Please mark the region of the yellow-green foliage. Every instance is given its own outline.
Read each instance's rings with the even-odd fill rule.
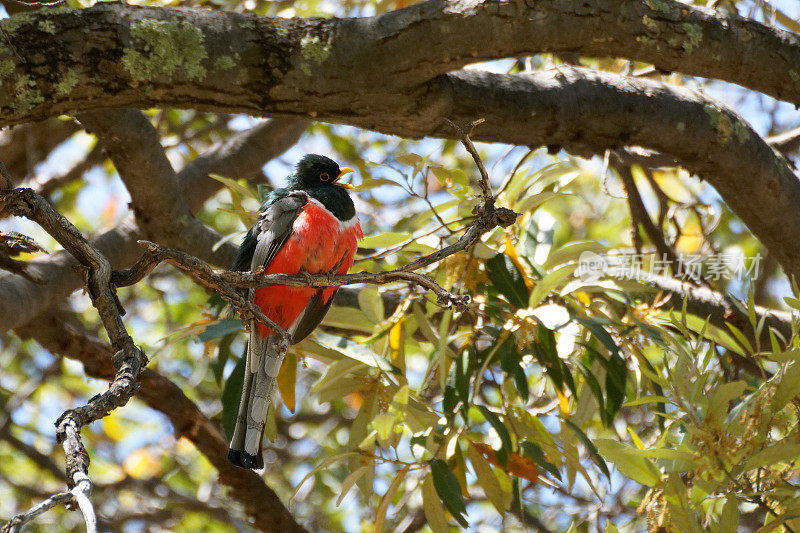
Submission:
[[[221,56],[217,58],[214,65],[216,69],[221,70],[229,70],[234,68],[239,58],[238,54],[234,54],[234,56],[226,55]]]

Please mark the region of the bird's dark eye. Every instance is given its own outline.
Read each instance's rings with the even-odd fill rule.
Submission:
[[[330,177],[331,176],[327,173],[321,173],[319,176],[320,180],[325,182],[329,181]]]

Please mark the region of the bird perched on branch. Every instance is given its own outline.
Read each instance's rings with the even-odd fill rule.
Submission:
[[[243,271],[264,267],[265,274],[331,273],[344,275],[353,264],[357,243],[363,236],[354,205],[347,191],[351,186],[338,180],[353,169],[339,167],[337,163],[322,155],[305,155],[298,164],[295,173],[289,177],[287,187],[273,191],[262,204],[257,221],[246,235],[232,269]],[[263,468],[263,460],[261,443],[268,410],[277,384],[277,378],[285,353],[286,345],[281,345],[281,336],[265,325],[254,321],[251,325],[244,382],[236,424],[228,456],[230,463],[245,468]],[[303,287],[272,286],[250,290],[250,297],[266,316],[289,333],[291,344],[300,342],[314,330],[327,312],[338,287]]]

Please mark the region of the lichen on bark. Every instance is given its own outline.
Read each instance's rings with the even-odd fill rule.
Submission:
[[[206,74],[206,69],[201,62],[208,57],[204,42],[204,36],[199,28],[187,21],[168,21],[153,19],[145,19],[130,25],[131,38],[141,43],[139,50],[128,48],[124,51],[122,61],[132,78],[139,81],[151,80],[160,76],[171,77],[179,73],[189,80],[202,80]]]

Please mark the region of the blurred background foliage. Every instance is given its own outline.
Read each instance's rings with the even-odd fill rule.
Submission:
[[[475,531],[762,531],[800,528],[798,409],[800,368],[796,322],[789,335],[770,333],[755,317],[755,304],[776,309],[800,308],[797,295],[772,259],[712,189],[679,168],[598,158],[587,160],[543,148],[479,145],[500,205],[521,213],[516,225],[491,231],[470,252],[451,256],[426,272],[445,288],[473,298],[469,313],[443,309],[426,292],[407,284],[359,287],[354,307],[334,306],[317,333],[290,351],[280,375],[280,397],[268,420],[265,478],[300,521],[313,531],[447,531],[460,526]],[[379,271],[393,268],[455,241],[474,216],[477,170],[470,156],[455,141],[410,141],[346,127],[315,123],[292,150],[265,165],[259,187],[236,176],[221,177],[227,187],[204,205],[199,218],[236,242],[252,222],[262,193],[281,184],[302,153],[323,153],[357,170],[355,200],[365,235],[353,270]],[[250,529],[247,518],[217,482],[214,467],[184,439],[176,440],[166,418],[137,400],[84,430],[96,488],[94,496],[103,529],[125,531],[229,531]],[[245,336],[239,320],[220,317],[214,297],[163,264],[140,284],[120,291],[128,328],[157,368],[229,432],[235,414]],[[64,480],[52,423],[61,413],[105,389],[105,382],[86,378],[79,363],[55,357],[34,343],[6,333],[0,340],[0,517],[7,518],[62,488]],[[679,295],[668,295],[646,282],[609,277],[584,281],[575,273],[582,253],[643,253],[645,269],[660,257],[654,242],[631,218],[628,201],[633,183],[666,245],[677,254],[726,254],[738,258],[762,257],[757,275],[707,280],[709,287],[735,298],[748,320],[746,326],[713,325],[683,309]],[[78,131],[44,153],[30,154],[26,172],[41,183],[81,165],[81,173],[48,193],[55,206],[88,235],[114,226],[127,212],[128,193],[91,135]],[[798,126],[797,114],[790,105],[724,83],[654,71],[647,65],[619,60],[543,55],[474,66],[508,73],[568,63],[650,77],[703,90],[731,106],[765,137]],[[254,126],[255,119],[160,108],[148,112],[176,169],[233,133]],[[407,1],[356,1],[166,0],[140,3],[254,12],[266,16],[365,16],[406,6]],[[713,6],[798,31],[796,2],[716,1]],[[30,532],[81,528],[79,514],[56,508],[29,526]],[[89,331],[104,336],[87,296],[76,292],[68,302]],[[33,236],[50,252],[60,247],[25,220],[8,219],[0,227]],[[74,8],[89,5],[82,0],[68,0]]]

